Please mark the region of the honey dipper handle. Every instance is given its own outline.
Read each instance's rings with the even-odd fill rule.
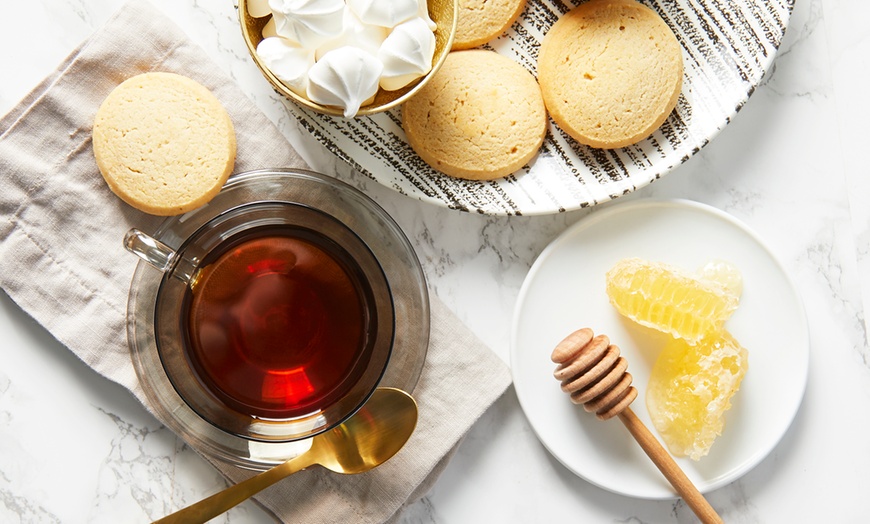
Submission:
[[[629,431],[658,468],[696,515],[705,524],[720,524],[724,522],[669,454],[630,408],[626,408],[618,416]]]

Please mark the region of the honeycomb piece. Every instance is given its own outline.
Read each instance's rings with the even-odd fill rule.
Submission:
[[[666,344],[653,367],[646,391],[646,404],[653,424],[672,454],[698,460],[707,454],[715,439],[722,433],[725,422],[725,413],[731,406],[730,400],[737,390],[748,368],[748,353],[726,330],[703,337],[696,345],[689,345],[685,340],[673,339]]]
[[[622,259],[606,273],[606,290],[612,305],[623,315],[640,324],[686,340],[690,344],[699,341],[705,334],[719,332],[738,305],[740,296],[719,281],[696,276],[667,264],[647,261],[636,258]]]
[[[711,260],[698,271],[698,276],[709,281],[714,281],[724,286],[727,292],[739,298],[742,294],[743,284],[743,279],[740,270],[733,264],[729,262],[721,260]]]

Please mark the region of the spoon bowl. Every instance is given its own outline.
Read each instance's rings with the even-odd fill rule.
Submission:
[[[203,523],[217,516],[280,480],[307,467],[318,465],[340,474],[356,474],[371,470],[387,461],[403,447],[415,429],[418,413],[416,402],[407,392],[393,388],[378,388],[360,410],[341,424],[312,438],[310,448],[299,456],[252,477],[157,521],[154,523]]]
[[[312,446],[304,456],[312,465],[317,464],[336,473],[347,474],[356,474],[365,472],[385,462],[402,448],[415,428],[417,419],[417,406],[413,398],[403,391],[392,388],[379,388],[360,411],[343,423],[312,439]]]

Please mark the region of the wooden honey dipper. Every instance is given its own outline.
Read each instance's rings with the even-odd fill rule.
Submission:
[[[619,348],[611,343],[606,335],[594,336],[592,329],[584,328],[572,333],[556,346],[550,358],[559,365],[554,372],[555,378],[561,382],[562,390],[569,394],[573,403],[582,405],[587,412],[593,412],[601,421],[617,416],[657,467],[703,523],[724,523],[721,518],[644,424],[629,407],[638,394],[637,390],[631,385],[632,377],[627,371],[627,360],[619,354]]]

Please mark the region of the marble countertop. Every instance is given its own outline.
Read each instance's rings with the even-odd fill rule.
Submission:
[[[772,69],[733,122],[697,155],[664,178],[618,201],[656,197],[685,198],[709,204],[738,218],[764,238],[796,284],[808,313],[810,337],[810,373],[803,403],[785,437],[764,461],[738,480],[707,495],[727,522],[866,522],[870,516],[865,494],[870,476],[870,364],[865,313],[870,297],[870,177],[865,159],[870,111],[864,82],[870,80],[870,39],[865,27],[870,5],[863,0],[797,0],[789,28]],[[0,522],[147,522],[224,487],[225,482],[215,470],[154,419],[123,388],[96,375],[4,295],[0,296]],[[151,0],[224,68],[315,169],[356,185],[382,205],[401,225],[417,250],[432,289],[495,353],[508,362],[510,325],[520,286],[538,254],[563,230],[590,212],[585,210],[535,217],[490,217],[449,210],[407,198],[364,177],[330,155],[295,122],[255,68],[242,43],[232,1]],[[566,470],[537,440],[511,388],[471,429],[449,466],[428,494],[400,515],[402,523],[521,522],[694,522],[695,516],[681,500],[652,501],[627,498],[597,488]],[[123,0],[38,0],[5,3],[0,24],[0,114],[9,110],[120,7]],[[273,522],[272,518],[251,501],[215,520],[237,523]]]

